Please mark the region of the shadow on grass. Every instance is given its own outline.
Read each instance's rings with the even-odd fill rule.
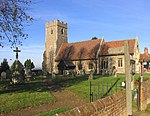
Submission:
[[[26,82],[22,84],[11,85],[9,80],[1,81],[0,82],[0,94],[10,93],[15,92],[21,92],[19,93],[24,92],[39,92],[48,91],[48,87],[46,81],[45,83],[45,78],[35,78],[37,79],[27,82]]]
[[[63,90],[65,88],[78,84],[84,81],[88,81],[88,79],[89,75],[84,75],[75,77],[71,76],[66,76],[68,77],[59,76],[56,78],[54,78],[52,79],[50,85],[49,83],[49,87],[50,91],[54,91],[54,92]],[[93,78],[93,80],[104,77],[100,75],[94,75]]]
[[[1,81],[0,82],[0,94],[2,94],[14,92],[38,92],[51,91],[55,92],[57,91],[61,91],[65,88],[78,84],[84,81],[87,81],[89,76],[90,75],[84,75],[75,77],[71,76],[64,77],[59,75],[56,76],[56,77],[52,79],[49,75],[47,78],[41,78],[43,77],[37,78],[36,78],[28,82],[26,82],[22,84],[15,85],[11,85],[9,80]],[[98,79],[104,77],[108,77],[108,75],[104,76],[98,75],[94,75],[93,78],[93,80]]]

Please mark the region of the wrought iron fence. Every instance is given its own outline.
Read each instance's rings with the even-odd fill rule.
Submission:
[[[94,83],[90,82],[90,102],[92,102],[98,99],[100,99],[112,94],[116,92],[118,92],[122,90],[123,89],[124,89],[121,85],[121,83],[118,83],[119,79],[117,79],[115,83],[108,83],[110,82],[103,83],[97,82],[99,83]]]

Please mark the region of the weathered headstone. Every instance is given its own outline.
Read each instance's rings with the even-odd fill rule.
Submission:
[[[12,51],[16,52],[16,59],[14,63],[15,66],[14,67],[12,75],[12,82],[10,83],[14,84],[23,83],[24,81],[24,73],[23,66],[18,59],[18,53],[22,51],[18,49],[18,47],[15,48],[17,49]]]
[[[19,71],[15,71],[12,76],[12,84],[16,84],[24,82],[23,81],[23,77],[20,73]]]
[[[3,71],[1,74],[1,80],[7,79],[6,78],[6,72]]]
[[[27,80],[28,82],[32,77],[32,73],[30,69],[29,68],[25,68],[25,77]]]
[[[111,67],[109,70],[109,75],[112,75],[113,71]]]
[[[102,69],[102,75],[105,75],[105,69]]]
[[[93,80],[93,71],[91,71],[89,76],[88,79],[89,80]]]

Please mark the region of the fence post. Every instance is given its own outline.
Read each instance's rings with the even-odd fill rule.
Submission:
[[[90,103],[91,101],[91,97],[92,95],[91,90],[91,85],[92,87],[91,82],[90,80]]]
[[[127,116],[131,116],[132,114],[132,98],[131,83],[131,76],[130,72],[131,74],[130,67],[130,59],[129,48],[129,44],[127,39],[124,44],[125,59],[124,62],[125,60],[125,68],[126,82],[126,102],[127,112]]]
[[[141,88],[141,79],[139,77],[138,81],[138,85],[137,96],[137,101],[138,111],[142,110],[141,109],[140,106],[141,102],[140,104],[141,99],[140,101],[141,91],[140,92]]]

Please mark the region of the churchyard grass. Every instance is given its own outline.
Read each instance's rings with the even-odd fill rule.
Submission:
[[[88,101],[89,101],[90,97],[89,95],[90,93],[90,81],[93,83],[113,83],[119,78],[121,79],[118,81],[118,85],[121,85],[121,82],[125,81],[125,75],[123,74],[118,74],[118,77],[117,78],[113,76],[107,76],[109,75],[103,76],[95,75],[93,80],[89,80],[87,78],[88,76],[85,77],[85,76],[67,79],[67,81],[62,80],[62,82],[60,78],[59,83],[60,85],[65,87],[65,88],[70,90],[83,99],[83,100]],[[150,78],[150,74],[146,73],[144,75],[144,79],[149,78]],[[134,80],[138,80],[139,76],[139,74],[135,74],[134,79]],[[114,89],[112,93],[116,91]],[[135,88],[137,88],[136,86]]]
[[[35,116],[52,116],[58,113],[58,114],[62,112],[68,111],[70,109],[66,108],[57,108],[59,109],[50,110],[52,111],[48,112],[41,113]]]
[[[34,80],[27,82],[21,85],[10,85],[7,80],[2,82],[0,82],[0,112],[8,112],[19,109],[28,107],[29,108],[34,106],[43,104],[47,103],[51,103],[55,101],[55,100],[54,96],[50,93],[47,87],[43,82],[44,78],[38,77],[37,76]]]
[[[93,80],[90,80],[82,81],[71,86],[67,87],[67,89],[68,89],[80,96],[81,98],[89,102],[90,98],[90,81],[91,81],[91,83],[95,84],[102,83],[100,84],[105,84],[109,83],[113,84],[118,78],[117,78],[113,76],[108,76],[108,75],[106,76],[94,76],[94,79]],[[120,79],[118,83],[120,83],[125,80],[124,79],[123,77],[120,77]]]

